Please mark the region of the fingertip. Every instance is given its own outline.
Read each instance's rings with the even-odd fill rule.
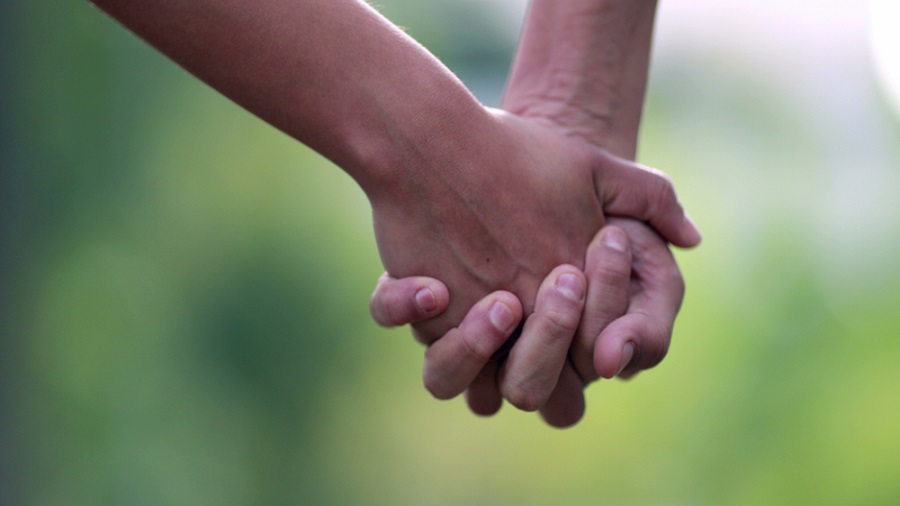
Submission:
[[[582,301],[584,297],[586,288],[586,282],[582,271],[567,271],[562,273],[556,278],[555,285],[556,290],[569,300],[576,302]]]
[[[597,267],[609,265],[620,266],[627,264],[630,272],[632,256],[632,240],[624,229],[616,225],[608,224],[593,237],[586,254],[586,265],[585,272],[590,284],[595,282],[591,275],[596,274]]]
[[[541,410],[541,416],[548,425],[557,429],[566,429],[574,426],[583,418],[584,410],[582,409],[577,412],[559,414],[559,413],[545,413]]]
[[[693,219],[685,212],[681,230],[681,232],[685,247],[689,248],[697,246],[702,242],[702,234]]]
[[[569,411],[557,413],[553,412],[546,413],[541,410],[541,415],[545,422],[552,427],[559,429],[564,429],[569,428],[575,425],[583,418],[585,410],[583,402],[580,407]]]
[[[500,333],[507,334],[511,331],[512,326],[516,323],[516,319],[512,310],[505,304],[501,301],[496,301],[492,303],[488,313],[489,319],[494,328]]]
[[[443,283],[436,279],[425,277],[413,277],[394,279],[385,273],[379,279],[370,300],[370,312],[374,320],[380,325],[387,327],[391,327],[414,323],[434,317],[446,310],[449,305],[449,291]]]
[[[485,297],[479,305],[481,307],[487,307],[487,314],[492,326],[499,332],[508,336],[521,321],[523,314],[523,310],[522,305],[517,296],[507,291],[500,290],[492,293]]]
[[[435,279],[427,278],[420,278],[424,285],[415,292],[415,300],[421,316],[425,318],[436,316],[446,310],[449,305],[449,291],[443,283]]]
[[[503,401],[500,395],[484,398],[480,398],[467,394],[467,403],[473,414],[482,417],[489,417],[494,415],[499,412],[502,407]]]
[[[556,428],[567,428],[576,424],[583,418],[585,411],[585,401],[583,392],[584,384],[571,364],[567,364],[562,371],[556,387],[545,404],[540,410],[540,414],[547,424]]]
[[[494,415],[501,409],[503,402],[497,383],[497,362],[490,362],[480,371],[465,393],[465,397],[470,410],[475,414],[479,416],[486,417]]]

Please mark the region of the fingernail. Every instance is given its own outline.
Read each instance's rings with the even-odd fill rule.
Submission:
[[[634,354],[634,348],[633,344],[629,342],[625,344],[623,348],[619,367],[616,375],[619,375],[628,365],[632,359]]]
[[[504,304],[500,302],[495,302],[491,307],[489,311],[489,317],[491,322],[495,329],[501,332],[506,332],[511,328],[514,322],[514,316],[511,310]]]
[[[617,251],[624,252],[626,251],[626,242],[627,240],[623,231],[616,228],[610,228],[603,232],[602,244]]]
[[[702,240],[702,235],[694,220],[685,212],[684,221],[682,228],[682,232],[685,239],[692,245],[698,245]]]
[[[584,294],[584,287],[582,282],[576,275],[569,273],[563,273],[556,279],[556,287],[558,291],[568,298],[575,301],[580,301]]]
[[[433,291],[428,288],[421,288],[416,292],[415,297],[416,303],[421,311],[424,313],[430,313],[436,309],[437,305],[436,297]]]

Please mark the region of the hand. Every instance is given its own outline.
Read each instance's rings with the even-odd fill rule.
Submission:
[[[588,251],[586,271],[589,285],[585,313],[571,348],[567,368],[571,365],[572,372],[562,374],[553,393],[540,413],[553,426],[567,426],[575,423],[581,418],[584,408],[583,388],[599,377],[627,379],[658,364],[667,355],[674,322],[684,297],[684,283],[679,269],[667,245],[653,230],[634,220],[611,218],[599,245],[594,241]]]
[[[544,419],[553,426],[564,427],[576,423],[584,413],[583,387],[599,377],[630,378],[642,370],[655,366],[667,353],[673,323],[683,297],[684,285],[678,268],[664,241],[651,229],[639,222],[614,218],[593,240],[587,253],[587,294],[578,300],[554,288],[562,274],[580,275],[569,266],[560,266],[545,279],[538,294],[535,314],[529,317],[521,336],[504,362],[493,359],[511,333],[512,324],[498,327],[492,324],[492,309],[497,303],[509,308],[512,319],[517,322],[521,315],[517,301],[505,292],[492,293],[473,306],[461,324],[427,350],[424,376],[427,387],[438,397],[447,398],[466,390],[470,408],[478,414],[487,415],[497,412],[502,402],[501,392],[515,391],[516,387],[533,385],[524,392],[551,391],[539,408]],[[425,277],[394,279],[385,275],[380,280],[371,301],[372,314],[381,325],[392,326],[427,319],[440,313],[447,304],[447,289],[437,280]],[[591,309],[575,330],[585,304]],[[568,357],[558,349],[570,342],[572,346]]]
[[[656,0],[622,1],[573,0],[562,4],[551,0],[532,0],[503,102],[503,108],[519,115],[540,119],[566,135],[584,140],[625,158],[634,158],[647,75]],[[592,353],[598,334],[616,311],[630,306],[628,301],[615,302],[615,289],[605,292],[607,299],[590,295],[604,286],[616,287],[614,275],[607,284],[596,282],[591,265],[604,265],[592,259],[604,249],[591,246],[587,262],[590,289],[584,319],[579,329],[567,364],[552,395],[541,412],[551,424],[564,425],[577,421],[583,408],[583,396],[570,371],[575,370],[585,384],[595,377],[591,358],[600,359],[596,369],[606,377],[615,373],[602,370],[626,362],[634,347],[625,346],[603,365],[603,353]],[[648,298],[660,302],[660,309],[673,308],[667,312],[655,313],[658,329],[651,334],[664,335],[666,344],[683,292],[683,284],[675,264],[671,262],[672,282],[655,287],[648,283]],[[655,250],[659,259],[671,258],[664,243],[652,245],[647,242],[648,251]],[[634,364],[647,358],[643,352],[640,359],[630,361]]]
[[[531,312],[541,279],[555,265],[567,263],[582,268],[584,247],[603,223],[602,211],[645,219],[673,244],[688,246],[699,243],[699,234],[683,213],[670,183],[662,176],[605,153],[583,139],[573,138],[539,118],[487,111],[438,60],[363,2],[348,0],[329,2],[262,0],[253,4],[207,0],[174,0],[161,7],[131,0],[94,0],[103,9],[194,74],[248,110],[332,160],[358,182],[372,204],[378,242],[386,267],[394,276],[440,275],[453,295],[446,311],[436,318],[415,324],[421,339],[428,343],[461,320],[469,306],[492,290],[505,289],[525,305],[520,309],[510,298],[494,316],[513,322]],[[577,19],[589,12],[573,2],[564,3]],[[557,76],[581,75],[567,71],[543,73],[554,83]],[[581,23],[588,33],[614,33]],[[569,33],[574,25],[565,22],[557,25]]]
[[[437,146],[423,146],[403,159],[410,176],[385,186],[388,190],[371,194],[376,235],[384,264],[393,277],[424,275],[442,279],[452,295],[448,309],[439,316],[413,325],[418,339],[429,344],[459,323],[469,308],[493,290],[506,290],[520,300],[524,314],[531,314],[540,282],[555,265],[572,264],[579,271],[584,265],[584,253],[591,238],[603,224],[603,211],[647,220],[669,240],[684,247],[699,243],[699,235],[681,208],[670,182],[662,174],[610,155],[584,141],[565,136],[538,119],[524,119],[500,111],[491,111],[490,120],[463,136],[470,142],[442,150]],[[444,138],[434,140],[435,144],[447,143]]]
[[[607,186],[585,184],[590,178],[579,175],[608,163],[625,163],[596,150],[585,150],[585,143],[557,134],[548,123],[500,115],[513,129],[503,135],[526,133],[519,152],[509,150],[508,165],[499,164],[490,177],[505,177],[509,183],[478,184],[465,187],[480,200],[477,209],[501,209],[500,216],[474,212],[464,206],[448,216],[475,224],[464,231],[472,235],[453,236],[430,248],[442,257],[407,254],[406,260],[420,262],[410,274],[431,274],[428,268],[452,266],[456,260],[475,260],[457,271],[475,278],[474,288],[484,290],[459,302],[461,291],[448,283],[450,298],[447,288],[423,292],[423,300],[456,302],[460,315],[452,315],[451,324],[423,334],[423,325],[439,321],[449,313],[417,323],[420,340],[431,345],[426,353],[425,385],[437,398],[450,398],[466,390],[470,406],[476,413],[487,414],[498,410],[504,397],[523,410],[540,410],[550,424],[565,426],[581,418],[584,407],[582,388],[601,373],[593,372],[594,341],[607,322],[623,314],[628,304],[627,283],[614,284],[603,277],[617,272],[602,261],[616,251],[608,247],[588,246],[594,220],[602,220],[597,207],[616,200],[598,197]],[[537,256],[538,263],[517,263],[514,272],[535,288],[516,284],[517,280],[491,279],[470,266],[502,268],[501,262],[479,264],[480,258],[465,247],[466,241],[477,243],[479,238],[493,248],[486,258],[517,261],[529,253]],[[431,224],[459,223],[425,213],[426,223],[418,230],[400,222],[398,232],[408,235],[392,238],[394,243],[422,244],[442,238]],[[492,359],[523,317],[535,311],[504,362]],[[376,294],[373,313],[385,323],[405,323],[397,315],[410,314],[412,306],[399,310],[380,303]],[[639,186],[652,173],[624,165],[614,176],[637,176]],[[619,280],[629,280],[631,257],[619,255]],[[545,232],[522,234],[495,225],[508,225],[505,216],[519,223],[514,229]],[[675,201],[668,204],[676,210],[678,227],[691,227]],[[585,299],[589,304],[590,319],[578,326]],[[521,177],[503,176],[509,166],[521,169]],[[587,269],[590,282],[582,275],[584,252],[589,251]],[[477,305],[463,322],[464,313],[492,290],[497,291]],[[564,278],[572,283],[567,293],[555,288]],[[545,272],[562,263],[545,282],[537,288]],[[567,186],[575,189],[564,193],[545,192]],[[566,357],[578,329],[571,361]],[[529,202],[529,206],[519,209],[507,203]],[[671,257],[663,241],[657,242],[662,253]],[[504,136],[496,135],[494,145],[504,146]],[[667,195],[668,183],[662,178],[661,195]],[[622,206],[610,205],[609,212],[623,212]],[[584,212],[567,213],[573,203]],[[651,346],[641,347],[641,354],[649,357]],[[430,203],[430,197],[419,192],[416,197]],[[421,316],[430,315],[428,306],[422,306]],[[530,206],[547,211],[534,215]],[[434,336],[448,332],[446,337],[435,342]],[[484,188],[491,189],[491,197],[484,198]],[[382,252],[390,270],[391,257]],[[642,344],[642,339],[635,339],[631,347]],[[451,198],[466,192],[448,192]],[[492,191],[505,186],[510,192]],[[492,224],[500,233],[485,229]],[[628,212],[640,213],[641,209],[632,207]],[[606,181],[603,174],[591,178]],[[595,156],[594,165],[584,162]],[[463,321],[457,328],[452,322]]]

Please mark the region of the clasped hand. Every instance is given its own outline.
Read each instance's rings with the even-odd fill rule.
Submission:
[[[521,410],[538,410],[551,426],[568,426],[581,419],[584,409],[583,387],[599,377],[628,376],[658,363],[667,351],[672,325],[683,295],[683,281],[664,240],[687,248],[700,242],[698,232],[681,207],[670,181],[663,174],[611,155],[575,135],[549,117],[521,117],[500,111],[488,111],[490,120],[452,160],[454,171],[441,171],[441,161],[427,160],[412,187],[397,187],[398,195],[372,202],[379,249],[388,272],[380,280],[371,302],[374,319],[385,326],[412,323],[415,336],[427,346],[424,373],[425,387],[438,398],[451,398],[465,391],[470,408],[480,415],[498,411],[504,397]],[[518,339],[509,339],[524,320]],[[607,220],[606,215],[632,218]]]

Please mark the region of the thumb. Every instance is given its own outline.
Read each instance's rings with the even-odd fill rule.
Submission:
[[[616,157],[598,149],[598,155],[593,173],[596,192],[601,201],[606,214],[633,218],[647,222],[666,240],[679,247],[692,247],[698,245],[702,239],[700,231],[684,210],[678,198],[671,180],[664,172]]]

